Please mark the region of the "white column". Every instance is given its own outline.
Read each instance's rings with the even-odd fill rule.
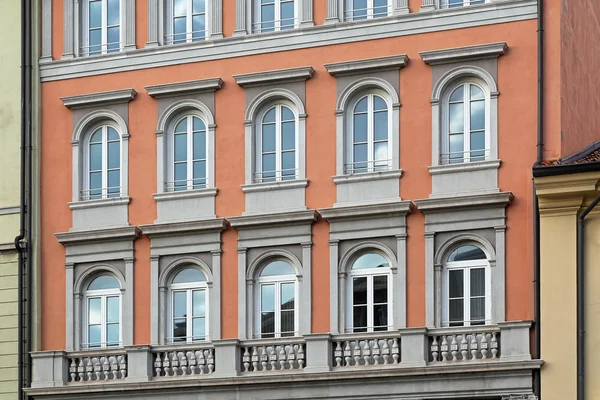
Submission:
[[[491,279],[493,283],[492,298],[492,323],[498,323],[506,321],[505,308],[505,236],[506,226],[497,226],[495,229],[496,235],[495,239],[496,245],[496,256],[495,265],[491,263]]]
[[[81,349],[82,337],[82,327],[83,323],[82,318],[82,297],[81,293],[75,293],[73,296],[73,302],[74,306],[73,313],[75,318],[74,319],[75,322],[72,330],[73,334],[73,349],[77,351]]]
[[[150,345],[159,345],[159,309],[160,305],[159,298],[159,255],[150,255],[150,308],[150,321],[151,325],[150,329]]]
[[[435,327],[435,287],[434,264],[434,232],[425,232],[425,280],[426,314],[426,318],[425,322],[427,327],[431,328]]]
[[[41,55],[40,62],[46,62],[52,60],[52,0],[43,0],[42,5],[42,21],[41,44]]]
[[[314,26],[313,15],[313,0],[301,0],[301,14],[300,25],[301,27]],[[314,1],[320,1],[316,0]]]
[[[394,15],[406,14],[409,13],[408,0],[394,0],[394,12],[393,10]]]
[[[302,307],[300,325],[301,323],[300,332],[302,334],[310,334],[312,331],[311,319],[312,301],[312,293],[311,289],[312,283],[311,251],[312,247],[312,242],[302,243],[302,260],[303,266],[302,289],[301,303],[300,307]]]
[[[210,32],[210,39],[216,39],[223,38],[222,25],[223,13],[222,0],[211,0],[211,6],[210,11],[211,9]]]
[[[135,0],[125,0],[124,16],[125,24],[125,37],[124,48],[127,52],[127,50],[136,50],[135,33]]]
[[[400,235],[396,235],[397,247],[397,270],[393,277],[394,278],[393,289],[394,302],[393,307],[393,317],[394,315],[393,325],[394,329],[401,329],[406,328],[406,242],[407,234],[402,234]]]
[[[133,345],[134,331],[134,322],[135,318],[134,313],[134,258],[125,258],[125,293],[123,297],[122,322],[122,331],[123,335],[122,342],[123,346],[128,346]]]
[[[247,332],[246,309],[246,248],[238,248],[238,322],[238,339],[243,340],[248,339],[246,332]]]
[[[74,10],[74,4],[76,0],[64,0],[63,11],[63,54],[60,59],[69,59],[75,57],[74,46],[74,17],[75,19]]]
[[[155,47],[159,45],[159,26],[160,22],[159,17],[159,0],[148,0],[148,40],[145,47]]]
[[[434,322],[435,326],[441,327],[442,322],[442,303],[444,300],[442,297],[442,270],[443,266],[440,264],[435,264],[434,267]]]
[[[66,278],[65,282],[66,296],[66,336],[65,340],[66,346],[66,350],[74,350],[75,337],[74,322],[74,269],[73,271],[74,265],[73,263],[65,263],[66,271]]]
[[[422,4],[420,10],[419,9],[420,12],[427,11],[431,11],[435,10],[435,4],[434,0],[422,0]]]
[[[212,259],[213,286],[211,292],[210,317],[210,340],[216,340],[221,339],[221,249],[211,251]]]
[[[158,319],[159,341],[159,345],[163,345],[166,344],[166,340],[167,336],[173,336],[168,333],[166,328],[167,326],[166,315],[167,309],[166,304],[167,300],[166,295],[166,286],[159,286],[158,290],[159,302],[159,315]]]
[[[343,20],[341,17],[340,12],[341,12],[340,8],[340,4],[339,0],[326,0],[327,2],[327,12],[326,17],[325,24],[333,24],[339,22]]]
[[[338,300],[339,296],[338,289],[338,248],[339,240],[329,240],[330,250],[330,330],[332,334],[336,334],[340,333],[339,326],[339,319],[338,315],[339,311]]]
[[[247,9],[247,0],[236,0],[235,21],[235,28],[233,36],[245,35],[251,32],[251,27],[247,26],[247,13],[251,11]]]

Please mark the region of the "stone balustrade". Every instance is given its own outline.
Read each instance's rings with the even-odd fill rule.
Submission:
[[[382,332],[337,335],[323,334],[309,334],[299,337],[245,340],[241,341],[233,339],[217,340],[207,343],[164,346],[130,346],[118,349],[80,351],[76,352],[48,351],[32,353],[33,367],[33,388],[38,388],[100,383],[117,385],[121,382],[147,382],[158,380],[205,379],[254,375],[326,373],[384,368],[434,368],[440,366],[475,364],[485,362],[518,362],[531,360],[530,349],[530,322],[509,322],[490,326],[443,328],[412,328]]]

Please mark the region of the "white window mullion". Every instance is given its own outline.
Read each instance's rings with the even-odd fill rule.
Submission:
[[[187,173],[186,180],[187,178],[186,186],[188,190],[193,188],[193,127],[193,117],[187,115],[186,127],[187,125],[187,135],[186,139],[187,147]]]
[[[464,280],[465,284],[464,290],[465,302],[465,326],[471,326],[471,314],[470,309],[471,297],[470,286],[471,268],[467,268],[463,271],[465,271],[465,276]]]
[[[186,17],[186,42],[192,42],[193,38],[193,32],[192,34],[193,28],[192,18],[193,12],[193,0],[187,0]]]
[[[470,162],[470,137],[471,133],[470,128],[470,91],[470,84],[466,83],[463,88],[463,97],[464,101],[463,106],[463,113],[464,123],[463,129],[464,133],[463,140],[464,145],[463,152],[463,162]]]
[[[102,180],[102,188],[101,190],[102,194],[102,198],[108,198],[108,131],[107,126],[102,126],[102,142],[101,146],[102,150],[101,158],[102,156],[102,170],[101,174]]]
[[[280,297],[280,293],[281,283],[277,281],[274,285],[274,330],[275,332],[274,337],[281,337],[281,318]]]
[[[281,181],[282,179],[282,144],[282,109],[280,104],[276,108],[275,134],[276,146],[276,160],[275,165],[276,171],[276,181]]]
[[[101,31],[102,39],[102,53],[104,54],[108,52],[108,7],[107,0],[102,0],[102,8],[101,12],[102,18],[102,26]]]
[[[189,288],[186,292],[186,306],[187,316],[186,337],[187,335],[186,342],[193,341],[193,291]]]
[[[281,0],[274,0],[274,27],[275,31],[279,31],[281,28]]]
[[[107,312],[106,307],[107,297],[105,296],[101,296],[101,346],[104,347],[107,345]]]
[[[367,332],[372,332],[374,323],[373,320],[373,275],[368,275],[367,278]]]
[[[367,171],[371,173],[374,169],[374,147],[375,149],[374,142],[374,98],[372,94],[369,94],[367,100],[367,150],[368,154],[367,159]]]

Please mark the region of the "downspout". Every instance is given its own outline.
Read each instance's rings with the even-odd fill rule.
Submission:
[[[541,335],[540,280],[541,267],[540,256],[540,222],[538,197],[534,186],[533,190],[534,208],[534,359],[538,360],[541,359]],[[544,60],[543,35],[544,31],[543,18],[543,0],[538,0],[537,5],[537,19],[538,25],[537,29],[538,43],[538,91],[537,106],[538,110],[537,121],[537,163],[543,161],[544,138],[543,134],[544,130],[543,109],[544,104],[543,100],[544,87],[543,83],[544,73],[543,64]],[[541,400],[541,372],[539,369],[534,371],[534,394]]]
[[[585,376],[584,372],[585,362],[585,294],[585,281],[584,277],[585,271],[585,219],[590,212],[600,203],[600,195],[578,216],[577,233],[577,276],[576,280],[577,284],[577,400],[584,400],[585,396]]]
[[[32,368],[30,352],[32,351],[32,337],[33,333],[32,320],[32,309],[33,305],[32,301],[33,279],[33,246],[32,239],[33,235],[32,226],[32,207],[33,189],[32,184],[33,170],[32,166],[33,160],[32,113],[32,87],[33,83],[32,74],[33,65],[32,64],[33,44],[32,35],[33,31],[32,22],[32,1],[26,1],[26,55],[25,59],[26,63],[26,133],[27,155],[27,177],[26,181],[27,221],[26,235],[27,245],[26,251],[27,255],[26,272],[26,343],[25,341],[26,374],[25,379],[26,387],[30,387],[32,380]]]

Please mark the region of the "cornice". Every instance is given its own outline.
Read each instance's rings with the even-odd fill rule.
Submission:
[[[150,237],[158,237],[164,235],[177,235],[203,232],[216,231],[220,232],[226,229],[229,223],[223,218],[211,218],[211,219],[188,221],[183,221],[160,223],[142,225],[138,226],[143,234]]]
[[[265,226],[285,225],[311,224],[318,219],[318,213],[314,210],[303,210],[297,211],[276,213],[251,215],[245,216],[231,217],[227,218],[230,225],[236,229],[248,229]]]
[[[134,89],[131,88],[125,89],[110,91],[71,96],[59,98],[67,108],[74,109],[89,107],[95,107],[113,104],[126,103],[134,99],[137,93]]]
[[[370,72],[376,70],[399,69],[406,66],[409,60],[408,56],[405,54],[400,54],[391,56],[365,59],[326,64],[324,65],[330,75],[335,76],[340,76],[358,73]]]
[[[467,171],[469,172],[481,170],[495,169],[499,168],[501,164],[501,160],[487,160],[485,161],[481,161],[465,163],[430,166],[429,165],[428,169],[431,175],[438,175],[459,172],[463,172]]]
[[[223,80],[220,78],[210,78],[198,80],[146,86],[144,87],[150,96],[156,98],[161,98],[182,95],[191,95],[209,92],[213,92],[221,88],[223,84]]]
[[[403,215],[410,213],[413,207],[412,201],[396,201],[396,202],[361,205],[343,206],[319,209],[319,211],[323,218],[331,222],[336,220],[345,219],[364,219],[368,217]]]
[[[311,78],[315,70],[310,66],[284,69],[258,72],[254,73],[232,75],[237,84],[243,87],[250,87],[271,84],[278,84],[290,82],[303,81]]]
[[[426,64],[433,65],[455,62],[461,62],[469,60],[474,60],[488,58],[496,58],[504,54],[508,48],[506,42],[495,42],[497,43],[492,43],[437,50],[425,51],[419,53],[422,59]]]
[[[415,200],[418,210],[426,214],[430,212],[437,212],[448,211],[456,209],[476,209],[498,207],[505,207],[511,203],[513,198],[512,192],[500,192],[496,193],[475,195],[451,197],[434,198]]]
[[[537,197],[550,199],[554,198],[558,199],[562,199],[566,197],[580,197],[600,189],[600,171],[594,172],[586,172],[573,174],[538,177],[534,178]]]
[[[140,230],[134,226],[127,226],[123,227],[108,228],[80,231],[74,231],[59,233],[55,233],[56,237],[61,244],[66,247],[70,245],[86,243],[86,242],[109,241],[119,241],[134,240],[140,235]]]

